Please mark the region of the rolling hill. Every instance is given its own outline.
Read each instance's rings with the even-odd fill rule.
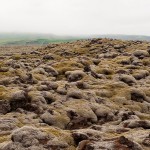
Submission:
[[[20,45],[46,45],[50,43],[54,43],[67,42],[73,41],[81,39],[96,38],[110,38],[114,39],[129,40],[137,40],[146,41],[150,41],[150,36],[136,35],[119,35],[115,34],[97,35],[88,35],[70,36],[60,36],[52,34],[43,34],[25,33],[0,33],[0,44],[1,46]]]

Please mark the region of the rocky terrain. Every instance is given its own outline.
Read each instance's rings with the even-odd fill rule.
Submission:
[[[32,49],[30,46],[26,52],[21,49],[10,48],[8,52],[1,47],[0,56],[0,150],[150,150],[150,43],[139,41],[126,41],[107,39],[90,39],[88,40],[81,40],[69,43],[51,44],[45,47]]]

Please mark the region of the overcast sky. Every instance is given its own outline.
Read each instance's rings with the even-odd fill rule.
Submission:
[[[150,0],[0,0],[0,32],[28,32],[47,33],[51,33],[61,35],[76,35],[83,34],[81,35],[87,34],[85,35],[92,34],[123,34],[150,35]]]

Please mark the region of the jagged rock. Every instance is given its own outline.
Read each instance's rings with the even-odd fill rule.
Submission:
[[[150,54],[146,51],[142,50],[137,50],[132,54],[135,56],[141,59],[142,58],[150,56],[148,55]]]
[[[34,68],[36,69],[32,70],[32,73],[40,74],[47,75],[49,74],[42,68]]]
[[[68,148],[70,146],[66,143],[58,140],[51,140],[53,141],[49,141],[44,147],[44,148],[49,149],[58,149],[63,150],[64,148],[64,150]]]
[[[41,53],[37,51],[31,51],[30,54],[40,55]]]
[[[133,74],[133,77],[137,80],[143,79],[147,77],[147,75],[148,77],[150,73],[146,70],[141,70],[137,72],[138,73]]]
[[[57,89],[57,93],[61,94],[62,95],[66,95],[67,94],[67,90],[65,88],[59,87]]]
[[[17,149],[28,150],[26,149],[30,148],[28,149],[35,148],[38,146],[42,148],[43,149],[44,149],[43,146],[45,144],[50,140],[54,138],[54,136],[53,135],[49,135],[41,130],[37,128],[26,126],[23,127],[19,129],[15,130],[14,130],[11,136],[11,140],[13,141],[5,145],[2,149],[2,150],[13,149]]]
[[[0,72],[8,72],[9,70],[9,68],[7,67],[1,67],[0,70]]]
[[[130,140],[123,136],[122,135],[119,139],[119,143],[125,145],[130,149],[141,150],[143,150],[143,148],[137,143]]]
[[[150,55],[150,47],[147,51]]]
[[[9,112],[10,112],[11,109],[9,101],[5,100],[0,100],[0,114],[3,113],[1,114],[5,114]]]
[[[72,134],[76,144],[80,144],[78,143],[81,142],[81,141],[89,139],[89,137],[86,133],[78,132],[73,132],[73,134]]]
[[[50,90],[56,90],[58,88],[58,84],[56,82],[48,81],[43,81],[42,80],[41,85],[46,85],[49,91]]]
[[[136,84],[136,80],[133,76],[129,75],[124,75],[122,74],[119,78],[119,80],[129,85],[130,86],[134,84]]]
[[[3,117],[4,118],[0,118],[0,129],[1,135],[9,134],[10,133],[14,130],[18,128],[17,125],[19,122],[19,120],[15,118]]]
[[[91,107],[94,112],[98,118],[98,120],[102,122],[102,123],[108,121],[112,121],[114,117],[113,113],[112,113],[111,109],[110,109],[107,107],[103,105],[94,105],[96,106],[92,105]]]
[[[26,146],[28,147],[32,145],[32,144],[35,145],[38,141],[38,143],[42,143],[42,141],[46,143],[50,139],[54,137],[47,134],[39,129],[33,127],[27,126],[25,126],[21,128],[14,131],[13,130],[12,136],[11,138],[13,142],[18,142],[22,143],[22,145],[26,147]]]
[[[53,115],[49,112],[44,112],[46,113],[42,114],[40,118],[42,119],[44,123],[46,123],[50,125],[53,125],[55,121],[55,119]]]
[[[100,60],[98,59],[94,59],[93,62],[96,66],[97,65],[100,63]]]
[[[116,114],[122,121],[130,119],[133,119],[133,116],[135,116],[135,113],[132,111],[119,111],[121,112],[116,112]],[[136,115],[136,119],[140,119],[137,117]]]
[[[53,76],[57,76],[58,74],[57,70],[55,69],[51,66],[42,66],[46,72],[52,75]]]
[[[76,81],[76,86],[80,89],[88,89],[89,87],[89,86],[86,82],[78,81],[77,83]]]
[[[84,92],[83,94],[81,91],[77,90],[73,90],[67,93],[67,100],[69,98],[80,99],[85,98]]]
[[[51,125],[64,129],[66,127],[70,120],[67,116],[61,116],[61,114],[57,112],[53,111],[46,111],[45,113],[40,116],[40,117],[43,121],[45,123],[49,125]]]
[[[131,63],[130,59],[125,59],[118,62],[119,63],[123,65],[127,65],[131,64]]]
[[[114,48],[117,49],[125,48],[127,46],[123,45],[114,45]]]
[[[123,122],[123,126],[127,128],[137,128],[141,127],[145,129],[150,129],[150,121],[146,120],[142,121],[143,120],[138,120],[134,119],[136,120],[128,120]]]
[[[146,147],[150,147],[150,134],[149,136],[145,138],[142,142],[142,144],[146,146]]]
[[[90,124],[92,123],[96,123],[97,121],[97,117],[90,107],[87,105],[85,100],[78,100],[74,101],[69,101],[65,102],[66,104],[64,105],[69,106],[69,110],[67,112],[69,119],[70,117],[70,122],[67,127],[69,129],[73,129],[82,128],[88,126],[92,125]],[[80,102],[79,104],[76,102]]]
[[[75,71],[68,71],[64,74],[66,75],[69,82],[74,82],[82,79],[86,74],[81,70],[77,70]]]
[[[56,101],[56,99],[52,93],[45,91],[44,91],[41,93],[43,97],[44,97],[47,103],[47,104],[51,104],[51,103]]]
[[[147,99],[145,93],[143,92],[139,89],[131,89],[131,100],[139,102],[143,102],[144,101]]]
[[[10,99],[10,104],[11,110],[17,110],[15,109],[20,108],[25,107],[28,101],[26,92],[21,90],[20,90],[18,91],[17,91],[11,94]]]
[[[2,85],[6,86],[10,84],[14,81],[14,79],[9,77],[5,77],[7,78],[0,79],[0,85]]]
[[[112,58],[112,59],[118,56],[118,54],[116,53],[112,53],[108,52],[110,53],[105,53],[103,57],[106,58]]]
[[[44,58],[42,59],[47,60],[54,60],[54,57],[49,54],[42,57]]]
[[[87,140],[83,142],[80,142],[79,147],[79,149],[77,150],[93,150],[110,149],[112,150],[119,149],[117,150],[126,149],[130,150],[128,149],[139,150],[143,150],[143,149],[139,144],[128,139],[123,136],[122,136],[117,139],[111,139],[107,141],[108,140],[104,141],[91,141]],[[82,143],[82,147],[81,145]]]
[[[45,95],[46,98],[46,94],[44,92],[43,94],[43,96],[41,92],[30,91],[28,94],[28,99],[30,103],[27,104],[25,108],[30,111],[34,111],[39,114],[43,113],[46,108],[47,110],[47,105],[46,107],[47,102],[45,98],[44,97],[44,93]]]

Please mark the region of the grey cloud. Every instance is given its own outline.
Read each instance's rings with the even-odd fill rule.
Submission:
[[[141,34],[150,35],[150,29],[149,31],[150,21],[150,0],[0,0],[0,32],[38,32],[43,33],[66,34],[72,35],[83,34]]]

